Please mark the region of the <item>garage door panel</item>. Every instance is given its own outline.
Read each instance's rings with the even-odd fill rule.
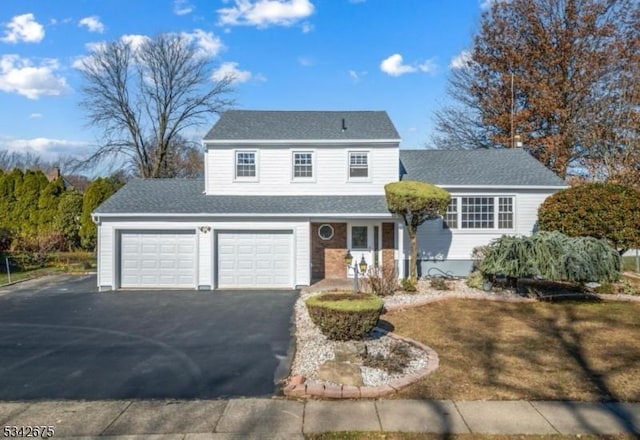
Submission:
[[[121,288],[195,288],[196,266],[196,238],[195,231],[122,231],[121,236]]]
[[[242,231],[226,232],[220,231],[217,237],[217,279],[219,288],[228,288],[241,287],[250,288],[273,287],[293,287],[293,231]]]

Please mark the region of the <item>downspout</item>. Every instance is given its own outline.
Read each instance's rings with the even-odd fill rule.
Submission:
[[[101,274],[99,262],[99,258],[101,246],[101,242],[100,223],[99,216],[94,213],[91,213],[91,218],[93,222],[97,227],[97,237],[95,255],[96,253],[96,274],[98,291],[101,291],[100,287],[101,285]]]

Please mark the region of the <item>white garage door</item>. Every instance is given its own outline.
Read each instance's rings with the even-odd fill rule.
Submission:
[[[289,288],[293,287],[293,235],[291,231],[234,231],[232,232],[220,232],[217,236],[217,272],[218,288],[261,288],[266,287]]]
[[[121,262],[120,283],[122,288],[195,288],[196,246],[195,231],[191,230],[179,231],[122,231],[121,236]]]

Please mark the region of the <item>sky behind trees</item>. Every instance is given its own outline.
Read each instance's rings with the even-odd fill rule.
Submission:
[[[100,43],[123,39],[135,45],[147,37],[168,31],[183,34],[198,46],[203,56],[211,57],[214,63],[213,78],[218,79],[229,73],[235,74],[235,98],[238,108],[299,110],[318,109],[364,109],[387,110],[403,138],[402,147],[419,148],[429,141],[433,126],[432,113],[446,101],[446,78],[450,70],[462,65],[461,58],[471,46],[481,13],[489,4],[488,0],[437,1],[433,0],[131,0],[42,2],[38,0],[4,0],[0,6],[0,92],[1,102],[0,149],[35,152],[47,158],[60,154],[85,155],[96,142],[98,133],[87,126],[84,111],[78,106],[81,77],[78,67],[85,56]],[[198,140],[215,121],[213,114],[207,126],[183,134]]]

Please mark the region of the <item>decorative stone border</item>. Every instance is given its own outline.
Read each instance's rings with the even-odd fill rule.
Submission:
[[[306,398],[313,397],[337,399],[379,398],[394,393],[414,383],[435,371],[439,366],[439,357],[433,349],[417,341],[377,328],[391,338],[413,345],[427,353],[428,362],[426,367],[418,371],[394,380],[385,385],[377,386],[356,386],[329,384],[314,380],[307,380],[301,375],[292,376],[283,391],[286,397]],[[387,312],[422,306],[428,304],[451,299],[469,299],[513,303],[534,303],[539,302],[539,298],[507,297],[467,294],[463,295],[447,295],[426,298],[412,303],[384,304],[384,311]],[[629,302],[640,302],[640,296],[600,294],[593,294],[602,300]]]
[[[392,338],[410,344],[422,350],[426,353],[428,361],[426,367],[415,372],[389,382],[388,384],[379,386],[353,386],[333,384],[328,384],[320,381],[312,380],[305,381],[305,378],[299,375],[292,376],[288,384],[283,390],[285,395],[289,397],[301,397],[305,398],[312,397],[331,398],[336,399],[375,398],[394,393],[414,383],[430,374],[439,367],[439,358],[436,352],[429,347],[415,340],[392,333],[379,328],[375,328]]]

